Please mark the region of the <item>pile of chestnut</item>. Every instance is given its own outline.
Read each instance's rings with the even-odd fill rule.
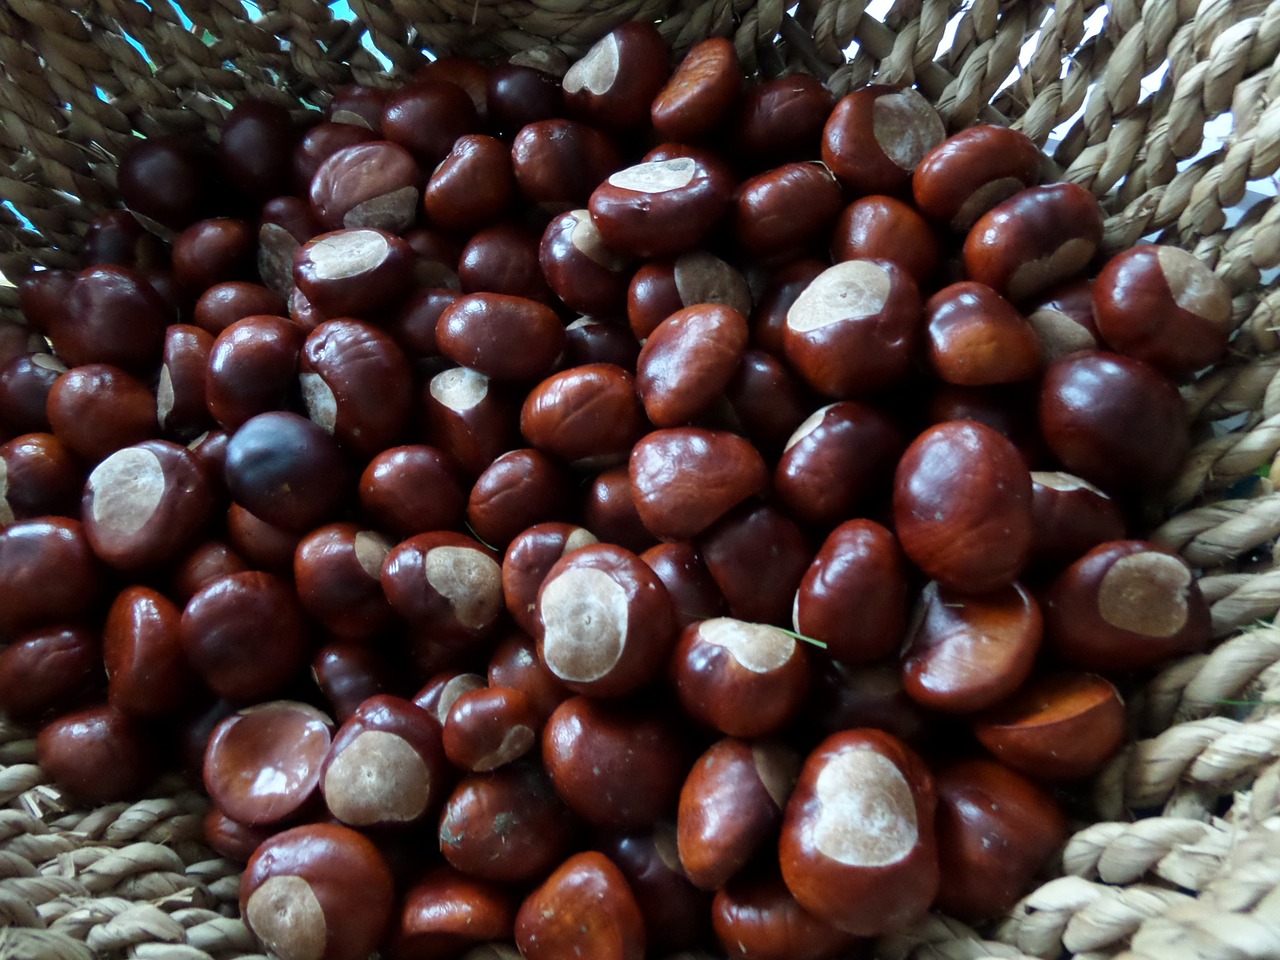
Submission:
[[[57,784],[86,804],[138,796],[163,765],[185,761],[209,793],[208,844],[245,863],[240,910],[265,946],[287,960],[423,960],[473,951],[628,959],[713,951],[744,960],[823,960],[910,924],[932,907],[973,921],[1000,915],[1024,892],[1066,837],[1073,784],[1099,770],[1125,740],[1121,686],[1210,640],[1207,607],[1184,560],[1133,536],[1144,507],[1174,476],[1190,442],[1178,386],[1223,357],[1233,327],[1226,286],[1185,251],[1147,244],[1100,262],[1101,207],[1082,187],[1042,181],[1038,149],[1020,133],[985,125],[946,137],[940,117],[916,91],[873,85],[837,100],[805,75],[745,82],[731,42],[702,41],[675,67],[652,24],[626,23],[560,76],[532,63],[438,59],[398,88],[345,87],[306,125],[265,101],[238,104],[211,148],[185,137],[139,140],[118,168],[121,208],[96,217],[83,241],[83,269],[35,271],[19,284],[27,326],[0,327],[0,711],[41,725],[38,760]]]

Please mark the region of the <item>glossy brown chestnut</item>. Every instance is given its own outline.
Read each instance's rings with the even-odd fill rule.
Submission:
[[[1052,673],[1032,680],[1012,697],[977,720],[972,728],[979,741],[1001,762],[1039,781],[1060,782],[1080,779],[1095,773],[1119,750],[1126,737],[1125,706],[1116,688],[1105,679],[1092,673]]]
[[[206,376],[215,336],[199,326],[175,324],[166,329],[161,370],[155,393],[156,415],[159,427],[167,436],[185,441],[190,440],[214,426],[214,420],[208,410],[206,398]]]
[[[525,762],[508,765],[484,774],[468,774],[458,784],[444,806],[439,828],[440,851],[450,864],[468,876],[504,883],[540,882],[565,858],[575,839],[579,824],[556,794],[540,763]]]
[[[479,134],[467,134],[456,139],[447,155],[432,173],[424,189],[423,206],[430,221],[445,230],[470,231],[496,220],[510,207],[516,192],[510,149],[496,138]]]
[[[542,271],[540,263],[540,231],[517,221],[505,221],[480,230],[471,236],[461,250],[457,270],[460,287],[464,293],[473,294],[485,293],[512,296],[536,301],[548,307],[558,306],[556,298]]]
[[[58,718],[41,729],[36,739],[36,759],[43,773],[80,803],[91,806],[99,806],[136,797],[149,780],[154,764],[153,749],[139,725],[113,707],[102,705],[90,707]]]
[[[808,417],[815,404],[807,389],[796,375],[778,357],[760,349],[749,349],[744,352],[738,368],[727,385],[725,397],[740,429],[768,459],[773,460],[781,453],[786,442]]]
[[[331,231],[343,228],[371,227],[393,232],[404,230],[414,222],[419,206],[419,185],[421,173],[413,155],[403,147],[385,140],[375,140],[351,145],[335,151],[319,165],[310,183],[309,196],[313,211],[323,228]]]
[[[387,949],[392,960],[434,960],[456,956],[468,946],[489,941],[509,940],[513,933],[516,905],[512,892],[502,886],[466,876],[447,866],[438,866],[429,871],[412,885],[406,894]]]
[[[818,408],[800,424],[787,440],[774,472],[773,483],[776,494],[793,515],[810,523],[831,524],[848,518],[887,490],[889,477],[906,443],[898,424],[881,410],[855,401],[841,401]]]
[[[681,630],[695,622],[721,616],[726,612],[724,598],[693,543],[686,541],[657,544],[640,554],[640,559],[650,566],[666,587],[674,606],[677,628]]]
[[[426,711],[436,722],[439,727],[443,727],[449,711],[457,698],[470,691],[482,689],[486,686],[486,678],[480,674],[449,669],[432,676],[413,698],[413,702]]]
[[[158,237],[146,231],[133,215],[122,209],[109,209],[95,216],[86,227],[81,243],[80,257],[83,267],[108,264],[146,269],[161,266],[164,261],[164,252]],[[20,294],[20,306],[24,303]]]
[[[203,768],[203,784],[220,811],[232,820],[253,827],[279,825],[306,811],[318,790],[321,766],[331,745],[333,726],[331,719],[310,705],[293,701],[274,701],[243,709],[222,721],[214,730],[206,746]]]
[[[528,124],[561,116],[564,112],[562,91],[559,75],[542,68],[545,64],[518,62],[513,58],[507,62],[492,65],[489,72],[486,94],[491,124],[504,140],[508,140]]]
[[[802,162],[783,165],[743,181],[735,192],[731,223],[734,239],[740,250],[751,259],[766,263],[792,260],[822,245],[840,209],[842,198],[841,185],[825,166],[816,162]],[[877,252],[854,256],[881,256]]]
[[[467,521],[475,535],[488,544],[504,547],[523,531],[534,525],[564,515],[567,508],[565,492],[569,485],[568,478],[560,465],[536,449],[522,449],[508,452],[497,458],[477,479],[468,498]]]
[[[564,340],[563,325],[553,310],[542,304],[524,297],[493,293],[473,293],[456,300],[441,313],[436,330],[436,344],[443,355],[492,379],[524,381],[536,380],[549,375],[562,351]],[[520,344],[519,350],[512,349],[512,344]]]
[[[597,848],[621,870],[640,908],[645,924],[646,943],[651,951],[660,951],[666,957],[669,951],[691,948],[707,942],[710,929],[711,896],[691,885],[679,860],[675,824],[664,820],[645,830],[606,836],[597,841]]]
[[[727,955],[748,960],[829,960],[846,954],[858,942],[854,936],[838,929],[802,908],[775,872],[765,872],[737,879],[717,893],[712,905],[712,920],[717,938]]]
[[[62,441],[52,434],[35,432],[19,435],[0,445],[0,526],[45,515],[72,515],[77,511],[76,503],[83,489],[84,468]]]
[[[693,142],[710,133],[729,113],[743,87],[741,66],[732,42],[725,37],[710,37],[693,45],[667,82],[653,99],[650,108],[650,119],[655,130],[663,139],[679,142]]]
[[[288,188],[292,154],[298,134],[286,109],[275,103],[259,99],[247,99],[235,104],[223,123],[216,153],[220,168],[229,181],[243,194],[258,201],[264,201],[283,192]]]
[[[502,562],[502,578],[504,602],[508,611],[519,626],[530,635],[537,632],[537,594],[548,572],[561,557],[578,549],[598,542],[597,538],[585,528],[562,522],[547,522],[529,526],[510,540]]]
[[[320,527],[305,535],[298,544],[293,561],[294,585],[303,610],[336,637],[355,639],[371,637],[390,623],[392,611],[382,591],[380,578],[383,565],[392,543],[380,533],[343,522]]]
[[[640,706],[578,696],[564,701],[552,714],[542,733],[542,761],[557,793],[574,812],[593,825],[619,829],[637,829],[674,814],[680,789],[690,762],[688,738],[675,713],[657,706]]]
[[[856,664],[868,663],[884,658],[900,647],[907,623],[908,586],[907,567],[900,546],[891,531],[872,520],[856,519],[844,522],[831,531],[807,569],[795,595],[792,616],[794,631],[825,644],[824,655],[838,661]]]
[[[787,360],[800,376],[818,392],[837,399],[864,396],[891,385],[904,377],[911,365],[920,333],[922,308],[919,291],[913,279],[897,265],[889,261],[849,260],[829,268],[813,279],[788,309],[781,337]]]
[[[102,685],[102,645],[96,631],[83,626],[48,626],[20,635],[0,651],[0,708],[7,717],[19,722],[38,720],[44,715],[66,711]]]
[[[945,382],[965,386],[978,386],[1027,380],[1040,373],[1042,352],[1039,338],[1030,323],[1007,301],[988,286],[970,281],[950,285],[937,292],[925,304],[926,327],[925,340],[929,363],[935,374]]]
[[[228,218],[218,218],[198,221],[187,227],[174,238],[172,244],[172,270],[175,281],[194,296],[219,283],[247,279],[254,265],[256,236],[253,228],[244,220]]]
[[[1100,345],[1094,315],[1092,296],[1092,280],[1083,279],[1068,282],[1053,288],[1037,298],[1026,307],[1027,317],[1040,340],[1046,365],[1076,351],[1098,349]]]
[[[735,154],[757,170],[785,162],[815,159],[820,155],[823,128],[835,103],[835,96],[820,79],[803,73],[792,74],[763,80],[745,90],[731,122],[731,134]]]
[[[670,661],[671,683],[684,711],[693,719],[731,737],[752,738],[777,733],[798,715],[809,688],[811,667],[804,646],[783,629],[764,624],[748,623],[730,618],[717,618],[692,624],[683,630]]]
[[[974,421],[958,420],[929,427],[914,440],[898,464],[895,479],[893,511],[896,531],[905,554],[928,576],[959,592],[982,593],[1014,582],[1029,559],[1032,538],[1031,489],[1030,473],[1018,449],[1003,435]]]
[[[1101,270],[1093,286],[1094,312],[1098,331],[1108,346],[1120,353],[1146,361],[1175,379],[1183,379],[1223,358],[1233,328],[1231,294],[1226,282],[1193,255],[1174,246],[1143,244],[1118,253]]]
[[[307,661],[308,636],[304,617],[291,587],[275,576],[256,570],[225,576],[202,586],[185,605],[180,626],[182,644],[188,660],[204,682],[216,695],[236,702],[257,701],[270,697],[285,686]],[[262,624],[271,623],[269,638],[263,639]]]
[[[140,375],[149,373],[159,359],[163,341],[165,325],[174,318],[172,310],[143,274],[126,267],[100,266],[85,269],[78,274],[67,292],[64,307],[46,331],[56,354],[69,366],[97,363],[109,364]]]
[[[917,749],[927,746],[937,730],[937,717],[912,700],[904,690],[899,665],[893,660],[867,665],[815,658],[817,667],[809,704],[799,723],[805,723],[812,737],[823,737],[849,729],[867,727],[883,730]]]
[[[387,95],[381,120],[381,130],[386,139],[408,149],[424,169],[430,170],[442,162],[460,137],[477,132],[480,128],[480,120],[472,97],[460,86],[442,78],[420,75]]]
[[[513,630],[494,649],[490,655],[487,676],[490,687],[509,687],[520,691],[530,704],[540,727],[559,704],[571,694],[537,657],[536,643],[532,637],[520,631]]]
[[[360,457],[370,457],[402,441],[412,403],[412,372],[407,358],[389,334],[369,324],[352,318],[324,322],[309,333],[300,352],[299,373],[302,394],[310,419],[332,434],[342,448]]]
[[[175,714],[192,700],[198,689],[198,682],[182,647],[180,632],[181,609],[159,591],[143,586],[131,586],[121,592],[111,606],[102,633],[102,659],[106,669],[108,703],[126,714],[153,717]]]
[[[691,250],[705,239],[729,208],[734,179],[728,168],[708,153],[642,163],[613,173],[592,192],[588,204],[592,219],[606,245],[621,252],[642,257],[668,256]]]
[[[60,517],[39,517],[24,521],[19,521],[0,529],[0,638],[11,639],[30,629],[58,622],[73,622],[84,617],[96,608],[103,590],[103,568],[90,546],[79,521]]]
[[[513,407],[513,397],[484,375],[467,367],[452,367],[437,374],[428,381],[422,395],[426,427],[424,439],[447,455],[469,477],[478,476],[501,454],[518,446],[517,427],[519,413]]]
[[[645,955],[645,930],[640,908],[624,877],[615,865],[602,854],[590,851],[573,855],[549,876],[521,905],[515,922],[515,942],[525,960],[553,960],[574,955],[589,956],[598,960],[641,960]]]
[[[96,363],[71,368],[59,376],[48,393],[47,412],[52,431],[78,456],[88,464],[96,464],[119,449],[154,438],[159,432],[155,397],[145,384],[118,367]]]
[[[723,393],[740,362],[748,340],[748,325],[745,316],[732,308],[716,304],[700,304],[671,313],[649,335],[637,358],[635,387],[651,423],[659,427],[675,427],[696,419],[707,411]]]
[[[377,846],[356,831],[340,825],[315,824],[289,829],[270,838],[253,854],[241,879],[239,904],[241,916],[264,946],[281,960],[365,960],[382,941],[394,912],[394,886],[391,872]]]
[[[571,113],[581,119],[602,127],[631,135],[648,124],[652,102],[668,81],[670,69],[667,46],[652,22],[635,20],[617,26],[597,42],[577,61],[570,66],[562,81],[565,105]]]
[[[933,901],[940,881],[934,830],[936,799],[932,777],[921,758],[895,737],[877,730],[848,730],[827,738],[807,757],[786,809],[779,849],[782,876],[789,890],[803,907],[839,929],[862,936],[873,936],[900,929],[922,915]]]
[[[245,560],[248,567],[269,571],[279,576],[288,576],[292,570],[293,559],[303,534],[298,533],[267,522],[236,503],[231,503],[226,514],[226,531],[228,540],[233,549]]]
[[[580,521],[603,542],[616,544],[637,553],[643,552],[656,544],[657,540],[643,524],[636,507],[634,491],[631,485],[626,464],[620,464],[598,473],[586,489],[583,498]]]
[[[960,131],[930,150],[919,163],[912,177],[912,190],[916,206],[929,217],[945,222],[958,234],[967,231],[980,216],[999,203],[1025,188],[1035,185],[1041,164],[1041,154],[1035,143],[1022,133],[1005,127],[982,125]]]
[[[928,223],[909,205],[892,197],[877,195],[861,198],[846,206],[836,221],[831,241],[831,255],[833,262],[860,259],[880,259],[898,263],[917,283],[924,284],[936,268],[940,254],[938,241]]]
[[[967,713],[984,709],[1004,700],[1024,683],[1034,666],[1043,633],[1043,620],[1038,602],[1018,583],[981,595],[962,595],[930,583],[921,591],[911,631],[907,635],[902,664],[905,691],[925,707],[946,712]]]
[[[540,660],[570,690],[590,696],[617,697],[636,691],[655,677],[666,662],[676,638],[673,605],[664,585],[647,565],[627,549],[600,542],[566,553],[550,568],[538,592],[535,636]]]
[[[778,741],[766,740],[754,744],[728,737],[715,743],[695,762],[681,790],[677,819],[677,838],[680,861],[690,881],[702,890],[718,890],[726,885],[774,835],[799,771],[801,758],[789,747]]]
[[[1123,540],[1099,544],[1057,576],[1045,598],[1045,635],[1047,644],[1062,661],[1083,669],[1109,673],[1153,667],[1178,656],[1200,651],[1208,644],[1212,631],[1208,607],[1189,565],[1181,557],[1142,540]]]
[[[249,568],[244,560],[228,543],[217,540],[209,540],[201,543],[177,564],[170,579],[171,587],[168,594],[176,601],[184,605],[198,589],[211,581],[230,574],[242,572]]]
[[[48,415],[48,399],[53,386],[69,368],[53,354],[42,352],[23,352],[14,356],[0,368],[0,426],[14,433],[37,432],[50,432],[51,426]]]
[[[164,440],[150,440],[114,452],[95,467],[85,485],[81,511],[85,533],[95,553],[113,567],[129,570],[153,567],[173,559],[189,549],[209,518],[216,499],[216,487],[198,458],[185,448]]]
[[[592,189],[621,165],[621,154],[610,138],[595,127],[572,120],[556,118],[531,122],[517,133],[512,143],[512,162],[518,187],[525,200],[552,215],[585,206]]]
[[[393,609],[403,618],[418,627],[429,630],[437,639],[470,640],[482,638],[491,632],[503,610],[501,568],[488,549],[471,537],[448,531],[436,531],[416,535],[394,546],[386,555],[381,576],[383,589]]]
[[[751,291],[743,274],[707,250],[694,250],[679,256],[650,261],[635,272],[627,289],[627,320],[637,340],[644,340],[666,319],[678,310],[703,304],[720,304],[746,316],[751,310]]]
[[[121,159],[117,180],[117,188],[126,208],[172,230],[179,230],[198,217],[207,204],[205,187],[209,180],[209,164],[201,151],[198,139],[179,135],[169,135],[133,141]]]
[[[298,359],[306,333],[298,324],[284,316],[254,315],[236,321],[225,328],[213,342],[208,357],[203,386],[208,413],[226,430],[234,430],[258,414],[290,407],[296,391]]]
[[[440,727],[426,710],[409,700],[380,694],[364,702],[338,730],[320,771],[319,786],[330,814],[354,827],[366,827],[408,824],[433,816],[444,798],[449,778],[441,741]]]
[[[294,259],[293,278],[298,290],[318,313],[325,318],[350,317],[367,317],[382,309],[396,305],[411,286],[414,254],[406,242],[395,234],[374,227],[364,226],[331,231],[310,239],[300,247]]]
[[[845,186],[859,195],[897,193],[910,182],[913,172],[926,154],[944,140],[945,132],[942,121],[934,107],[914,88],[899,89],[883,85],[870,85],[845,96],[834,107],[823,129],[822,160]]]
[[[425,445],[407,445],[384,450],[372,458],[360,478],[359,489],[360,505],[379,527],[400,536],[458,527],[465,509],[466,491],[458,479],[456,468],[441,450]]]
[[[357,641],[340,640],[326,645],[315,654],[311,666],[312,677],[328,705],[330,714],[339,723],[345,723],[362,703],[374,696],[388,692],[392,671],[382,651]]]
[[[285,313],[286,302],[280,293],[259,284],[242,281],[229,281],[211,286],[200,295],[192,314],[194,325],[215,336],[236,321],[249,316],[262,315],[281,315]]]
[[[1071,474],[1059,471],[1032,471],[1032,504],[1034,527],[1031,564],[1036,568],[1057,572],[1103,542],[1126,539],[1126,523],[1120,506],[1097,487]]]
[[[457,768],[473,772],[487,772],[515,761],[526,755],[537,743],[540,723],[534,707],[524,693],[514,688],[490,686],[465,693],[454,701],[443,726],[443,745],[446,757]]]
[[[1102,210],[1095,196],[1075,183],[1059,183],[1023,190],[989,210],[975,222],[964,240],[963,263],[969,278],[991,287],[1015,302],[1022,301],[1080,273],[1094,257],[1102,236]]]
[[[588,315],[609,316],[621,313],[625,302],[630,273],[631,261],[605,245],[586,209],[574,209],[553,218],[544,231],[539,246],[539,265],[551,289],[564,304],[574,310]]]
[[[1185,459],[1190,443],[1187,412],[1175,385],[1155,368],[1139,360],[1101,351],[1071,353],[1050,365],[1042,381],[1039,402],[1039,420],[1044,440],[1065,469],[1113,494],[1159,491],[1175,478]]]
[[[796,591],[813,556],[813,550],[798,524],[774,505],[746,503],[732,511],[708,529],[697,542],[705,563],[726,601],[730,615],[740,620],[781,626],[789,622]],[[759,544],[770,544],[767,551],[759,550]]]
[[[937,906],[952,916],[970,919],[983,919],[1004,915],[1029,888],[1034,877],[1067,838],[1067,820],[1058,803],[1049,792],[1004,765],[984,758],[949,763],[936,774],[938,801],[936,829],[941,876]]]
[[[253,827],[233,821],[215,807],[208,810],[203,819],[202,839],[207,846],[219,855],[240,864],[246,864],[258,847],[279,831],[274,827]]]
[[[520,430],[531,446],[581,467],[601,467],[624,461],[642,431],[643,413],[635,393],[632,375],[623,369],[609,364],[590,364],[564,370],[543,380],[528,393],[520,412]]]
[[[636,507],[647,529],[661,540],[686,540],[698,535],[740,503],[763,492],[768,484],[768,473],[762,457],[749,442],[739,436],[722,431],[680,427],[653,431],[642,438],[631,451],[628,469]]]

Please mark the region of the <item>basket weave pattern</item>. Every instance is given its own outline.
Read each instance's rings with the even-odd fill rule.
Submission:
[[[238,98],[263,96],[298,110],[324,106],[326,90],[354,80],[386,86],[434,53],[573,57],[620,21],[652,18],[678,54],[706,35],[730,35],[746,68],[768,74],[800,69],[823,77],[838,95],[867,82],[914,83],[937,105],[950,130],[981,121],[1010,123],[1041,144],[1067,123],[1053,156],[1062,176],[1098,194],[1108,214],[1104,243],[1113,250],[1150,236],[1191,250],[1229,283],[1239,332],[1228,361],[1184,391],[1197,441],[1165,504],[1153,507],[1154,538],[1198,567],[1220,645],[1169,666],[1131,699],[1132,741],[1094,784],[1095,822],[1076,832],[1051,878],[982,938],[956,921],[933,915],[915,931],[877,943],[878,958],[1094,957],[1231,959],[1280,958],[1280,709],[1280,629],[1260,625],[1280,609],[1280,493],[1262,476],[1280,452],[1280,208],[1270,195],[1248,207],[1250,181],[1274,181],[1280,155],[1280,0],[1004,0],[900,0],[878,19],[862,0],[802,0],[791,15],[782,0],[438,0],[352,0],[353,23],[313,0],[262,0],[251,16],[239,0],[191,0],[178,9],[165,0],[0,0],[0,202],[0,230],[0,274],[16,279],[33,263],[73,265],[77,239],[92,216],[113,203],[114,160],[132,136],[212,127]],[[257,945],[234,913],[238,870],[199,844],[201,800],[178,783],[141,802],[78,811],[40,774],[29,733],[0,720],[0,958],[228,958],[252,955]],[[0,317],[17,319],[15,289],[0,282]],[[389,75],[370,46],[393,64]]]

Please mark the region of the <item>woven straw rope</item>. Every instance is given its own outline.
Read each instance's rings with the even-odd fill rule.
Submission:
[[[957,3],[901,0],[877,20],[860,0],[803,0],[792,17],[781,0],[626,1],[351,0],[357,23],[343,22],[313,0],[264,0],[256,20],[235,0],[142,4],[129,0],[1,0],[0,5],[0,199],[12,201],[35,231],[0,206],[0,273],[18,278],[31,262],[71,265],[77,237],[93,214],[112,202],[113,161],[130,136],[210,127],[241,96],[265,97],[294,108],[324,106],[325,90],[346,82],[390,83],[364,37],[404,75],[422,61],[422,52],[523,56],[565,61],[623,19],[653,18],[678,52],[711,33],[731,36],[746,67],[768,73],[799,69],[821,75],[838,95],[869,81],[916,84],[937,104],[951,130],[982,121],[1009,122],[1039,142],[1078,113],[1053,157],[1063,175],[1105,198],[1107,247],[1117,249],[1150,235],[1194,251],[1230,284],[1240,331],[1229,362],[1184,392],[1199,438],[1152,535],[1200,569],[1220,643],[1213,651],[1171,664],[1130,700],[1134,739],[1094,784],[1097,820],[1070,839],[1056,873],[983,938],[967,927],[940,915],[876,946],[883,959],[1056,956],[1234,960],[1280,956],[1280,709],[1280,629],[1259,625],[1279,610],[1280,491],[1253,475],[1280,458],[1280,289],[1259,279],[1280,264],[1280,205],[1257,203],[1229,230],[1224,225],[1251,181],[1274,178],[1280,157],[1280,0],[1122,0],[1106,4],[1105,28],[1086,40],[1086,25],[1104,5],[1094,0]],[[199,845],[201,799],[175,784],[144,801],[76,811],[35,765],[31,734],[0,721],[0,958],[172,957],[176,960],[254,956],[255,943],[235,914],[237,868]],[[1201,156],[1207,120],[1230,113],[1230,135]],[[16,319],[14,290],[0,284],[0,315]],[[1154,94],[1144,94],[1140,80],[1166,69]],[[953,40],[938,49],[953,19]]]

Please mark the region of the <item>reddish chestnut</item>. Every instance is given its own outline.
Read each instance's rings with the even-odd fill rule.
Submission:
[[[729,112],[742,88],[742,71],[733,42],[724,37],[710,37],[693,45],[667,82],[653,99],[650,108],[650,118],[654,128],[661,137],[676,142],[692,142],[710,133]]]
[[[535,709],[527,697],[517,689],[492,686],[465,693],[454,701],[443,726],[443,745],[446,756],[455,767],[472,772],[487,772],[522,758],[536,744],[540,725]]]
[[[653,22],[635,20],[620,24],[594,44],[565,74],[562,83],[565,105],[574,114],[585,120],[610,129],[630,133],[649,122],[652,102],[667,82],[670,70],[666,45]]]
[[[635,387],[651,423],[659,427],[675,427],[695,419],[708,410],[723,393],[740,362],[748,340],[747,318],[734,309],[716,304],[701,304],[677,311],[666,318],[650,333],[637,359]]]
[[[946,223],[956,232],[966,232],[978,218],[991,208],[1014,194],[1036,183],[1041,163],[1041,154],[1035,143],[1023,134],[1008,128],[982,125],[960,131],[930,150],[919,163],[912,177],[912,188],[916,206],[926,215]]]
[[[916,167],[928,152],[944,140],[945,132],[942,121],[934,107],[914,88],[897,89],[882,85],[871,85],[847,95],[834,106],[823,131],[822,160],[845,186],[860,194],[880,194],[897,192],[908,184]]]
[[[157,590],[142,586],[132,586],[122,591],[111,605],[102,633],[102,658],[106,669],[108,702],[114,707],[130,715],[161,716],[176,713],[192,699],[198,688],[196,677],[182,648],[180,630],[181,609]]]
[[[54,782],[83,805],[99,806],[136,797],[149,779],[153,764],[152,749],[142,730],[135,722],[113,707],[102,705],[87,708],[55,720],[41,729],[36,740],[36,758],[42,771]]]
[[[595,960],[641,960],[645,955],[644,923],[640,908],[622,873],[602,854],[593,851],[575,854],[550,875],[522,904],[516,918],[515,939],[521,955],[528,960],[556,960],[573,955],[591,957]]]

